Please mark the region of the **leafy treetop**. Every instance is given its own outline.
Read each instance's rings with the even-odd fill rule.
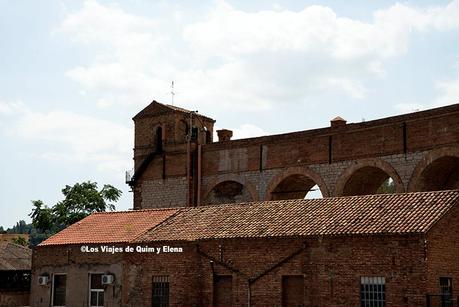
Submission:
[[[50,208],[45,205],[41,200],[32,200],[33,208],[30,214],[33,226],[42,231],[51,234],[56,232],[80,220],[94,212],[102,212],[108,210],[115,210],[114,203],[120,198],[122,191],[110,185],[106,184],[99,190],[96,182],[87,181],[82,183],[77,183],[72,186],[66,185],[62,192],[65,198]]]

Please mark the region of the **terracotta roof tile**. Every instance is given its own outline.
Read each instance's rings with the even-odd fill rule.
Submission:
[[[70,226],[39,244],[39,246],[74,244],[109,243],[117,243],[128,242],[143,233],[159,224],[178,211],[175,207],[170,209],[160,209],[108,212],[95,213]]]
[[[151,103],[133,117],[133,119],[137,119],[145,117],[160,115],[170,113],[177,112],[187,114],[189,114],[191,111],[183,108],[167,104],[164,104],[153,100],[153,102]],[[194,115],[197,116],[216,122],[213,119],[198,113]]]
[[[31,270],[31,260],[32,250],[26,247],[9,242],[3,241],[5,242],[0,242],[0,270]]]
[[[194,240],[218,238],[297,236],[337,235],[366,234],[391,234],[424,233],[452,207],[459,202],[459,191],[422,192],[399,194],[381,194],[375,195],[299,200],[290,200],[263,202],[206,206],[182,209],[181,212],[153,229],[138,237],[137,242],[180,240]]]

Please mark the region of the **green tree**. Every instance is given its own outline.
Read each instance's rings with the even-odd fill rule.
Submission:
[[[30,215],[32,219],[33,226],[46,233],[51,234],[56,232],[80,220],[94,212],[102,212],[108,210],[115,210],[114,203],[120,198],[122,191],[110,185],[105,184],[101,190],[99,190],[96,182],[87,181],[82,183],[77,183],[72,186],[66,185],[62,192],[64,196],[64,200],[60,201],[51,208],[46,207],[41,200],[32,201],[34,207]]]
[[[391,177],[387,179],[383,183],[378,189],[376,193],[379,194],[388,194],[395,193],[395,184]]]
[[[12,239],[12,242],[19,245],[24,246],[28,246],[28,242],[27,241],[24,237],[19,236],[17,237]]]
[[[33,207],[34,207],[29,215],[32,219],[32,225],[41,232],[49,232],[52,230],[55,223],[55,219],[52,209],[47,207],[41,200],[32,200]]]
[[[24,234],[29,232],[29,225],[23,220],[21,220],[17,222],[16,225],[11,228],[7,229],[7,233],[11,233]]]

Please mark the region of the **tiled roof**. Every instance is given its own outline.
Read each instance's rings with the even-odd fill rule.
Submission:
[[[74,244],[111,243],[120,243],[129,241],[157,225],[178,211],[176,209],[158,209],[129,211],[107,212],[95,213],[70,226],[39,244],[39,246]]]
[[[153,101],[152,103],[151,103],[132,118],[136,119],[144,117],[159,115],[165,114],[173,112],[178,112],[188,114],[192,111],[183,108],[171,105],[161,103],[154,100]],[[196,114],[195,116],[199,116],[203,118],[205,118],[209,120],[214,121],[214,120],[208,117],[204,116],[200,114]]]
[[[9,242],[4,241],[0,243],[0,271],[5,270],[31,270],[31,258],[32,252],[29,248]]]
[[[138,242],[177,240],[194,240],[218,238],[261,237],[337,235],[374,234],[391,234],[424,233],[459,201],[459,191],[454,191],[422,192],[399,194],[383,194],[375,195],[299,200],[290,200],[224,205],[206,206],[184,209],[178,214],[138,238]]]

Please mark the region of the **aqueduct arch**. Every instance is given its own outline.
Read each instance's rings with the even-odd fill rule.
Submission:
[[[459,189],[459,147],[447,147],[435,150],[428,153],[425,156],[417,165],[411,177],[408,189],[410,191],[428,191],[454,189]]]
[[[395,187],[395,192],[400,193],[404,192],[404,188],[403,183],[400,177],[393,167],[388,163],[379,159],[369,159],[356,162],[356,163],[348,168],[343,172],[338,180],[335,191],[335,195],[338,196],[365,195],[378,193],[378,189],[383,185],[385,181],[391,178]]]
[[[231,176],[226,176],[226,178],[215,180],[209,183],[206,187],[204,191],[201,203],[203,205],[205,205],[245,202],[254,201],[258,200],[257,194],[256,190],[251,183],[246,180],[242,179],[237,176]]]
[[[313,187],[317,185],[323,197],[328,197],[329,195],[328,189],[321,176],[308,168],[304,167],[295,167],[287,169],[272,179],[267,189],[266,196],[265,195],[266,200],[274,200],[293,199],[304,198]]]
[[[385,190],[397,192],[459,188],[459,104],[356,123],[330,121],[330,125],[314,129],[243,139],[230,140],[231,131],[226,130],[216,141],[212,140],[214,120],[195,112],[153,101],[133,118],[135,122],[134,175],[128,182],[134,193],[134,209],[170,206],[196,206],[207,203],[243,202],[270,199],[303,198],[316,184],[323,197],[380,193],[382,183],[394,183]],[[158,154],[154,143],[161,143],[162,136],[163,150]],[[162,125],[162,131],[155,130],[158,125]]]

